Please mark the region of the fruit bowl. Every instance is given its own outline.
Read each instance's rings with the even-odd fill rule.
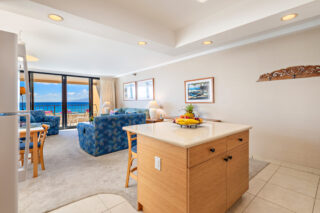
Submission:
[[[181,129],[182,127],[191,128],[197,128],[200,124],[201,123],[197,124],[189,124],[191,125],[183,124],[177,124],[180,125]]]
[[[200,118],[181,117],[179,118],[175,118],[173,122],[181,126],[181,127],[192,128],[196,128],[202,123],[202,119]]]
[[[188,104],[185,108],[185,114],[180,116],[179,118],[174,119],[174,121],[173,122],[181,126],[182,127],[193,128],[197,128],[203,121],[202,119],[195,115],[194,110],[193,112],[194,107],[192,104]]]

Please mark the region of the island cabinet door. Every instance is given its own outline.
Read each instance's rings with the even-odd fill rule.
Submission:
[[[248,143],[245,143],[240,146],[238,146],[232,150],[228,151],[227,176],[227,208],[229,208],[248,190],[249,184],[249,150]]]
[[[227,163],[224,159],[225,157],[225,153],[218,155],[214,158],[197,165],[198,166],[193,167],[188,170],[189,184],[189,213],[223,213],[226,211],[227,197],[227,193],[226,184],[227,180],[226,175],[227,167]]]
[[[144,213],[186,213],[187,211],[187,150],[184,148],[176,146],[154,139],[142,135],[138,135],[138,179],[137,192],[138,202],[142,207]],[[155,168],[155,157],[160,158],[160,170]]]

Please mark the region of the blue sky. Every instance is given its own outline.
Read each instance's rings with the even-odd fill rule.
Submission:
[[[34,96],[35,102],[61,102],[62,98],[62,84],[54,83],[41,83],[35,82],[34,85]],[[89,93],[88,89],[89,89],[88,85],[78,85],[70,84],[68,85],[67,86],[67,98],[68,102],[88,102],[89,100]],[[24,82],[20,82],[20,86],[24,86]]]

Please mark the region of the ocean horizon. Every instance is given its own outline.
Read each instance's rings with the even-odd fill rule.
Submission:
[[[51,111],[54,114],[61,113],[62,111],[62,102],[35,102],[34,105],[34,109],[37,110]],[[89,111],[89,102],[69,102],[68,101],[67,106],[68,113],[84,113],[88,111]],[[26,103],[20,103],[20,109],[25,109],[26,107]]]

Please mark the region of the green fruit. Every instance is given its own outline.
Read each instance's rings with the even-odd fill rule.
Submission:
[[[193,113],[194,106],[192,104],[188,104],[185,108],[185,111],[189,113]]]

